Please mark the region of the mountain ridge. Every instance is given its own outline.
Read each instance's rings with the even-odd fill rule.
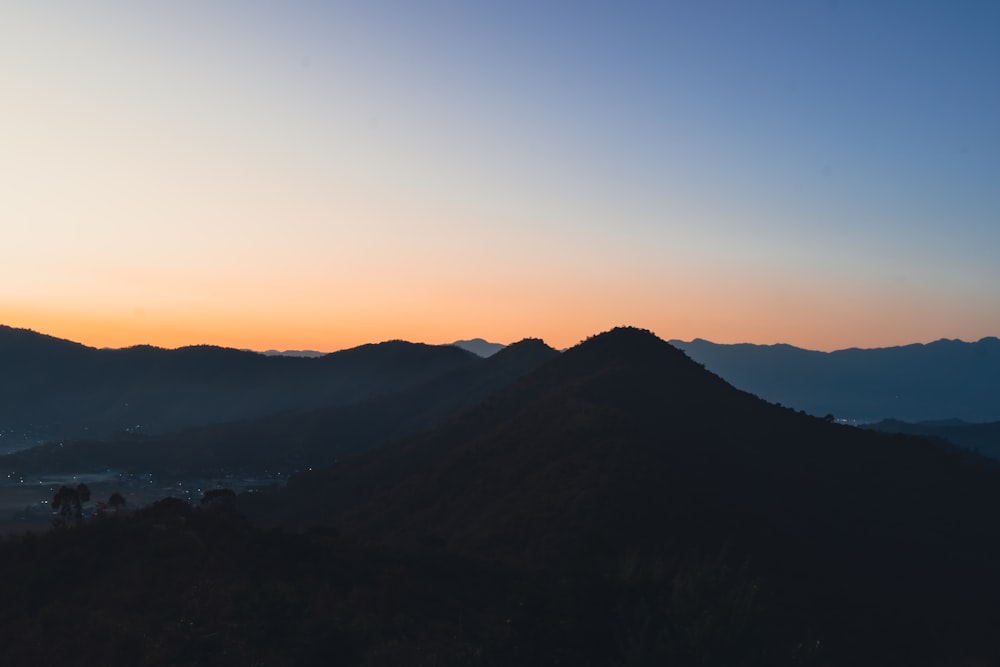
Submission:
[[[731,386],[672,346],[641,330],[617,329],[582,342],[447,424],[290,481],[285,490],[243,500],[258,517],[285,525],[333,524],[349,538],[423,554],[437,551],[541,572],[570,566],[604,576],[620,576],[623,562],[633,562],[650,582],[693,553],[737,563],[748,561],[787,611],[780,622],[838,629],[825,637],[843,661],[852,656],[850,642],[882,647],[853,664],[926,663],[928,654],[949,655],[957,644],[993,651],[988,627],[1000,581],[989,561],[1000,554],[1000,533],[990,521],[991,508],[1000,505],[1000,476],[995,468],[981,465],[923,439],[879,434],[834,423],[773,404]],[[850,596],[863,597],[872,625],[859,621]],[[927,635],[898,654],[900,642],[916,633]],[[950,573],[946,579],[927,581],[927,571]],[[948,615],[957,606],[980,614]]]
[[[333,626],[341,638],[385,637],[366,652],[367,664],[400,664],[406,655],[443,656],[437,664],[523,664],[888,665],[995,664],[1000,655],[996,626],[1000,619],[1000,529],[993,518],[1000,501],[1000,468],[922,438],[865,431],[770,403],[735,387],[648,331],[617,327],[559,354],[539,341],[525,341],[391,397],[332,409],[325,430],[356,408],[388,438],[399,424],[437,413],[441,399],[456,412],[389,442],[292,478],[284,488],[258,489],[227,503],[196,508],[169,498],[120,521],[110,516],[18,546],[15,592],[45,589],[44,604],[63,610],[66,598],[87,600],[83,635],[113,627],[96,655],[113,649],[122,631],[135,641],[163,624],[163,615],[123,613],[121,602],[155,581],[168,603],[197,619],[197,626],[182,625],[184,646],[204,647],[219,627],[242,627],[247,605],[266,628],[289,626],[268,655],[328,640]],[[514,380],[482,383],[482,368],[509,369],[512,361],[526,361]],[[144,554],[150,563],[108,563],[108,547]],[[219,592],[204,583],[206,562],[214,574],[240,570]],[[245,639],[222,640],[216,653],[254,649]],[[233,511],[241,509],[265,524],[260,530]],[[331,429],[319,433],[332,444],[340,437]],[[392,411],[422,401],[415,413]],[[4,612],[16,619],[17,599]]]
[[[716,344],[699,338],[689,342],[671,341],[694,359],[739,387],[766,399],[817,415],[829,414],[853,422],[873,422],[888,418],[912,422],[956,418],[973,422],[1000,421],[1000,338],[985,337],[971,343],[950,339],[884,348],[850,348],[828,352],[808,350],[788,345]]]
[[[502,344],[490,342],[482,338],[477,338],[469,340],[459,340],[452,343],[452,345],[465,349],[482,357],[488,357],[502,350],[505,346]]]
[[[112,350],[98,349],[25,330],[0,328],[0,365],[5,371],[0,378],[0,427],[6,446],[79,437],[93,437],[130,429],[158,433],[205,424],[336,403],[349,403],[412,386],[478,360],[474,354],[452,346],[436,346],[398,341],[368,344],[315,358],[272,356],[209,345],[188,346],[171,350],[144,345]]]
[[[333,366],[352,366],[347,360],[364,354],[402,360],[392,351],[402,345],[416,356],[443,348],[462,349],[456,345],[433,346],[395,341],[363,345],[313,358],[259,353],[209,345],[187,346],[171,350],[145,345],[114,349],[98,349],[29,330],[0,326],[0,361],[6,373],[0,380],[0,426],[6,448],[34,445],[42,441],[101,435],[125,429],[159,433],[210,423],[352,399],[349,391],[335,389],[321,376],[340,373]],[[910,422],[956,418],[976,423],[1000,420],[1000,339],[985,336],[974,344],[948,339],[896,347],[815,352],[783,344],[764,346],[754,344],[720,345],[701,339],[673,342],[690,356],[739,387],[772,401],[819,415],[829,414],[853,422],[874,422],[888,417]],[[396,389],[390,377],[395,361],[386,361],[377,372],[388,382],[382,389],[360,376],[355,398]],[[445,365],[472,362],[456,357],[446,362],[447,352],[437,352]],[[285,398],[268,399],[267,391]],[[430,375],[412,379],[418,383]]]
[[[348,404],[329,405],[186,429],[176,432],[153,435],[131,434],[110,438],[79,440],[48,444],[0,457],[0,465],[24,473],[40,474],[48,472],[79,473],[113,470],[184,476],[239,472],[248,475],[260,475],[270,471],[292,471],[321,465],[432,426],[466,409],[559,353],[538,339],[527,339],[511,345],[494,356],[455,368],[415,385]]]

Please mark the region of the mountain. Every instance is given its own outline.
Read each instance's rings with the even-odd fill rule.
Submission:
[[[1000,531],[994,516],[1000,501],[1000,472],[923,439],[880,434],[826,421],[766,402],[734,388],[650,332],[617,328],[572,348],[459,417],[439,427],[292,480],[284,490],[244,497],[241,505],[265,523],[302,526],[333,525],[348,539],[432,557],[441,554],[539,574],[546,581],[577,582],[557,594],[598,601],[605,584],[642,608],[648,632],[629,644],[648,661],[662,661],[680,646],[717,656],[699,664],[977,664],[995,661],[1000,652],[994,629],[1000,618]],[[588,608],[605,628],[615,624],[616,600]],[[694,635],[674,636],[675,622]]]
[[[324,356],[324,353],[312,350],[286,350],[282,351],[272,349],[261,352],[266,356],[280,356],[303,357],[311,358]]]
[[[221,347],[198,346],[169,350],[145,346],[113,350],[92,348],[26,330],[0,327],[0,428],[6,448],[49,440],[98,436],[120,431],[159,433],[206,424],[256,417],[282,411],[351,403],[410,388],[478,361],[473,354],[452,346],[434,346],[396,341],[366,345],[317,358],[273,357]]]
[[[559,354],[538,339],[527,339],[509,346],[486,360],[479,358],[421,384],[349,404],[336,404],[305,410],[291,410],[268,416],[209,425],[160,435],[121,434],[116,437],[52,443],[0,457],[0,469],[36,474],[100,472],[108,469],[176,476],[232,474],[258,475],[268,471],[291,471],[329,464],[338,459],[430,427],[471,407]]]
[[[872,422],[887,418],[911,421],[954,419],[976,422],[1000,421],[1000,339],[990,337],[971,343],[944,339],[931,343],[872,349],[847,349],[828,353],[801,349],[788,345],[722,345],[699,339],[690,342],[670,341],[696,361],[738,387],[768,400],[818,415],[832,414],[838,418],[859,422]]]
[[[229,493],[208,494],[199,508],[171,497],[135,511],[110,511],[72,527],[0,542],[0,568],[8,575],[0,606],[2,664],[132,664],[140,654],[143,664],[549,665],[920,666],[998,664],[1000,645],[995,629],[1000,619],[1000,530],[994,518],[1000,499],[999,467],[921,438],[856,429],[771,404],[733,387],[648,331],[616,328],[558,355],[533,340],[505,349],[536,364],[495,392],[470,366],[433,380],[405,399],[428,401],[403,417],[418,420],[478,390],[487,397],[434,426],[292,479],[284,489],[260,490],[235,499]],[[265,523],[259,528],[236,511],[241,507]],[[499,354],[481,364],[509,365]]]
[[[481,338],[469,340],[460,340],[451,344],[471,352],[481,357],[488,357],[502,350],[505,346],[501,344],[489,342]]]

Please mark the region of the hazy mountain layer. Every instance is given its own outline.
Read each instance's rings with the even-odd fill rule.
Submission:
[[[806,350],[787,345],[722,345],[699,339],[690,342],[670,341],[694,359],[736,386],[766,399],[820,416],[831,413],[838,418],[870,423],[886,418],[914,421],[957,419],[974,422],[1000,421],[1000,339],[989,337],[973,343],[951,340],[940,340],[932,343],[873,349],[848,349],[828,353]]]
[[[462,340],[454,342],[453,345],[469,351],[482,357],[489,357],[503,349],[505,346],[501,344],[489,342],[481,338],[469,340]]]
[[[291,471],[329,464],[337,459],[425,429],[471,407],[558,354],[539,340],[525,340],[510,346],[488,359],[474,358],[471,362],[422,384],[347,405],[333,405],[307,410],[287,411],[270,416],[211,425],[163,435],[124,434],[118,437],[54,443],[0,457],[0,469],[36,474],[97,471],[109,469],[177,475],[234,473],[261,474],[265,471]]]
[[[952,444],[978,453],[996,460],[1000,460],[1000,422],[982,423],[969,423],[956,420],[912,423],[895,420],[886,420],[879,422],[865,425],[866,428],[887,433],[900,433],[938,438]]]
[[[0,419],[1,445],[34,444],[42,440],[101,436],[118,431],[155,433],[320,406],[352,403],[413,387],[478,361],[477,356],[453,346],[433,346],[396,341],[362,346],[316,358],[271,356],[225,348],[202,346],[167,350],[145,346],[117,350],[97,349],[27,331],[0,326]]]

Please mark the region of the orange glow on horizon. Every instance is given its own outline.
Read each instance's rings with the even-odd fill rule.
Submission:
[[[727,85],[747,54],[745,48],[719,49],[717,25],[744,37],[761,12],[703,14],[693,5],[651,31],[630,32],[636,14],[606,7],[557,40],[525,38],[561,28],[562,11],[538,11],[527,34],[516,6],[448,13],[448,21],[385,21],[394,10],[365,3],[316,3],[293,13],[274,3],[129,3],[128,11],[64,2],[58,12],[19,2],[0,25],[6,98],[0,130],[4,259],[0,264],[0,322],[98,347],[216,345],[239,348],[336,350],[391,339],[438,343],[479,337],[503,344],[534,336],[559,349],[620,324],[648,328],[664,339],[790,345],[820,350],[901,345],[946,337],[972,340],[1000,333],[1000,230],[990,151],[949,151],[957,136],[950,115],[912,101],[938,85],[959,101],[976,99],[982,88],[976,49],[956,49],[942,62],[918,39],[906,41],[907,55],[885,63],[880,47],[866,55],[911,83],[914,62],[928,64],[917,88],[902,84],[886,95],[883,76],[859,76],[842,57],[816,66],[854,95],[759,95],[754,87]],[[781,71],[800,54],[796,31],[767,17],[757,27],[776,51],[753,49],[764,71]],[[987,104],[964,113],[969,137],[990,135],[996,125]],[[846,21],[836,27],[848,43],[863,45],[873,23]],[[871,113],[856,113],[856,99],[878,100]],[[974,27],[983,21],[967,11],[953,15]],[[894,13],[874,13],[884,27],[895,26]],[[510,42],[525,47],[515,54],[493,50]],[[787,26],[813,26],[797,12]],[[902,120],[887,134],[882,120]]]
[[[865,321],[864,314],[879,303],[819,302],[776,296],[770,304],[748,303],[741,308],[734,298],[722,308],[697,307],[697,298],[662,306],[658,318],[640,315],[654,310],[643,299],[611,301],[615,294],[603,294],[590,299],[568,295],[561,301],[539,298],[504,304],[467,302],[449,316],[449,308],[421,306],[394,316],[385,311],[356,312],[349,318],[329,314],[277,312],[268,317],[253,311],[175,313],[135,309],[119,313],[0,307],[0,324],[25,329],[95,347],[119,348],[147,344],[170,349],[201,344],[256,350],[312,350],[327,352],[393,339],[439,344],[478,337],[506,345],[526,337],[540,338],[556,349],[571,347],[586,338],[616,326],[636,326],[649,329],[665,340],[702,338],[718,343],[790,344],[809,349],[828,351],[850,347],[883,347],[930,341],[943,337],[963,337],[939,330],[940,320],[929,314],[914,314],[901,307],[894,317]],[[989,334],[987,317],[982,318],[983,332],[962,338],[973,341]]]

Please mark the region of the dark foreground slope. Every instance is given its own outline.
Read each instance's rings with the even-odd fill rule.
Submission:
[[[802,349],[787,345],[722,345],[699,339],[689,342],[671,341],[694,359],[736,386],[766,399],[819,415],[832,414],[839,418],[867,422],[890,418],[911,421],[958,419],[975,422],[1000,421],[1000,339],[988,337],[975,342],[952,340],[877,349],[847,349],[827,353]]]
[[[977,656],[1000,657],[992,628],[1000,618],[1000,580],[994,564],[1000,556],[1000,534],[993,516],[1000,505],[1000,477],[992,467],[980,466],[924,440],[887,436],[826,422],[763,401],[735,389],[647,332],[625,329],[598,336],[570,350],[498,396],[445,427],[294,481],[276,497],[258,496],[246,506],[267,520],[302,525],[332,523],[350,537],[419,553],[442,552],[474,560],[500,563],[525,571],[586,572],[596,577],[641,581],[648,591],[670,584],[687,568],[722,563],[733,572],[747,566],[768,597],[765,626],[782,637],[769,639],[772,660],[792,659],[774,647],[816,641],[831,664],[957,664]]]
[[[997,664],[1000,535],[994,518],[1000,497],[997,471],[920,439],[866,432],[802,415],[737,391],[646,331],[620,329],[598,336],[560,355],[471,410],[442,426],[295,480],[284,491],[250,494],[238,504],[272,524],[311,527],[298,535],[254,528],[224,505],[195,511],[174,500],[131,517],[107,516],[91,524],[0,547],[0,563],[10,580],[0,602],[0,664],[193,665],[197,664],[520,665],[966,665]]]
[[[270,414],[285,410],[351,403],[422,384],[434,378],[479,361],[477,356],[453,346],[433,346],[396,341],[367,345],[315,358],[271,357],[252,352],[209,346],[188,347],[172,350],[143,346],[114,350],[92,348],[29,331],[0,326],[0,446],[32,445],[45,440],[103,436],[117,431],[162,432]]]
[[[505,621],[528,584],[508,573],[452,559],[421,559],[364,548],[319,531],[305,536],[258,530],[226,506],[192,507],[172,497],[133,513],[112,513],[82,526],[19,539],[0,539],[0,568],[5,574],[4,595],[0,597],[0,664],[9,667],[68,664],[107,667],[244,667],[263,664],[270,667],[436,665],[492,665],[530,664],[516,648],[520,635]]]
[[[469,408],[559,354],[538,339],[529,339],[514,344],[487,359],[478,358],[415,386],[346,405],[334,405],[308,410],[286,411],[276,415],[219,424],[156,436],[125,434],[115,438],[55,443],[0,457],[0,470],[15,470],[22,474],[41,474],[94,472],[108,469],[176,476],[234,474],[259,475],[269,471],[292,471],[327,465],[339,459],[430,427]]]

